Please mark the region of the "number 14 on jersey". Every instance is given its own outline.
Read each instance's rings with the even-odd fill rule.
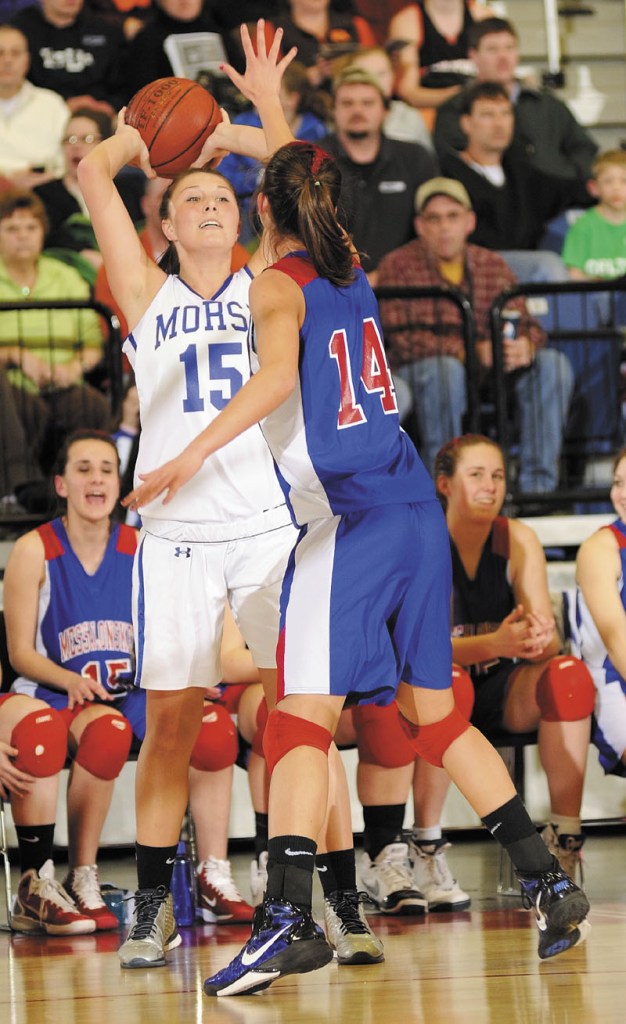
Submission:
[[[376,322],[371,317],[363,320],[363,356],[360,371],[360,380],[368,394],[379,394],[382,408],[385,414],[397,414],[398,410],[393,382],[387,362],[383,344]],[[346,333],[344,329],[333,332],[329,344],[329,350],[336,363],[340,384],[340,406],[338,414],[338,428],[343,429],[366,422],[367,418],[361,404],[356,401],[352,369]]]

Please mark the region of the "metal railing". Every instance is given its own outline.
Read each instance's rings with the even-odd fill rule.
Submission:
[[[414,299],[435,299],[450,303],[459,311],[461,319],[460,329],[465,353],[467,411],[466,417],[467,429],[474,432],[479,429],[480,417],[479,368],[475,348],[475,324],[473,311],[468,296],[453,286],[434,285],[430,286],[398,287],[388,286],[375,288],[374,292],[378,300],[393,299],[409,300]],[[435,332],[440,325],[436,322],[426,325],[420,323],[421,327],[427,326]],[[414,326],[409,321],[401,326],[403,330]]]
[[[107,306],[95,299],[79,300],[27,300],[0,302],[0,316],[14,314],[15,319],[11,326],[11,336],[8,342],[6,329],[0,333],[6,344],[27,353],[35,336],[43,339],[38,351],[49,349],[51,366],[55,363],[54,354],[55,349],[71,350],[76,358],[81,359],[81,352],[93,346],[88,335],[87,342],[82,335],[86,328],[85,317],[88,313],[95,340],[96,333],[93,329],[97,318],[103,333],[99,341],[102,346],[102,359],[94,366],[86,367],[84,380],[105,397],[110,407],[112,424],[120,413],[123,388],[123,367],[119,321],[115,313]],[[0,512],[0,523],[10,522],[12,527],[26,529],[43,518],[37,514],[16,515],[12,513],[7,517]],[[4,437],[0,458],[6,458],[11,439]],[[18,410],[20,389],[19,383],[14,389]],[[50,392],[52,413],[54,418],[54,387]],[[0,363],[0,370],[8,375],[11,370]],[[20,371],[20,362],[18,358],[11,368]],[[75,317],[75,325],[70,320],[68,330],[68,313]],[[60,314],[55,325],[55,314]],[[28,323],[29,317],[31,321],[30,333]],[[29,432],[25,429],[27,443]]]
[[[607,501],[609,486],[605,479],[594,482],[590,471],[600,458],[612,455],[624,442],[624,425],[621,406],[620,365],[624,354],[626,334],[626,277],[609,281],[599,281],[532,284],[521,282],[501,293],[491,305],[490,319],[493,354],[494,396],[494,436],[504,448],[508,463],[515,453],[517,440],[510,393],[503,361],[502,330],[506,308],[512,299],[521,297],[532,305],[543,305],[543,311],[530,310],[548,335],[547,347],[556,349],[568,356],[574,372],[574,388],[563,437],[559,484],[552,493],[512,490],[511,498],[519,512],[549,506],[575,510],[581,505],[586,508],[595,503]]]

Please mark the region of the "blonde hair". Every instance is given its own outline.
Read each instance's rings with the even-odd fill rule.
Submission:
[[[604,169],[612,167],[618,167],[626,170],[626,151],[622,149],[614,149],[600,152],[593,161],[591,170],[593,179],[597,179],[599,175]]]

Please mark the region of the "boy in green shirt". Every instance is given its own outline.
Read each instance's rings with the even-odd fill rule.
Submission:
[[[576,280],[611,279],[626,274],[626,151],[618,149],[606,151],[598,155],[592,166],[592,180],[589,187],[598,200],[598,204],[580,216],[570,228],[565,239],[562,256],[571,278]]]

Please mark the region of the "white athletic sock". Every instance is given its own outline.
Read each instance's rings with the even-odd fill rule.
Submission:
[[[412,838],[417,842],[434,842],[442,838],[442,830],[440,825],[436,825],[428,828],[421,828],[414,825],[412,829]]]

